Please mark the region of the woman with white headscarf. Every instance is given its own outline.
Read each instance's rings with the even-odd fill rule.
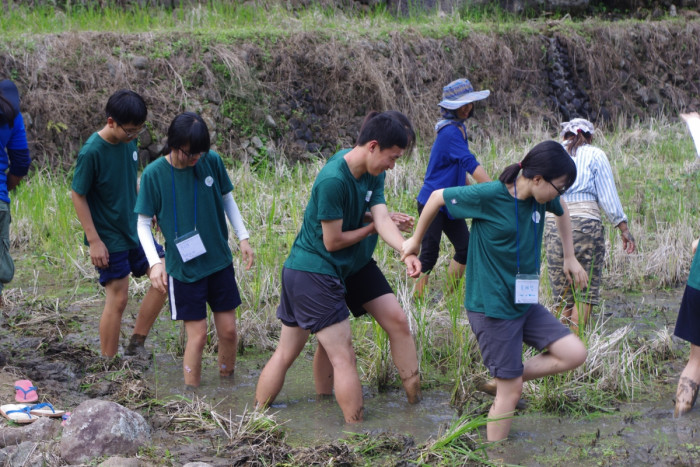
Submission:
[[[568,206],[571,220],[576,258],[589,274],[589,283],[585,289],[574,291],[566,279],[562,270],[563,263],[561,242],[553,218],[548,217],[545,228],[545,241],[547,256],[548,273],[553,294],[560,302],[563,320],[568,322],[572,330],[576,333],[587,322],[593,306],[598,304],[600,283],[605,255],[605,239],[602,221],[601,210],[605,213],[611,223],[620,230],[624,251],[631,254],[635,249],[635,240],[628,228],[627,219],[620,202],[610,164],[605,153],[599,148],[591,144],[595,129],[590,121],[580,118],[576,118],[562,124],[561,136],[564,146],[575,162],[578,174],[575,182],[562,196]]]

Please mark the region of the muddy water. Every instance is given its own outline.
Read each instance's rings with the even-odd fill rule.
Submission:
[[[455,409],[449,406],[450,395],[447,391],[435,390],[427,391],[423,401],[417,405],[409,405],[402,390],[392,390],[380,393],[364,386],[365,421],[358,425],[345,424],[341,411],[334,398],[318,398],[314,390],[310,360],[302,356],[296,361],[287,374],[283,388],[270,410],[278,422],[284,425],[289,444],[312,446],[319,443],[334,441],[347,436],[347,432],[361,432],[406,434],[412,436],[417,443],[424,442],[450,423],[456,415]],[[267,362],[265,357],[248,358],[244,356],[236,363],[236,373],[233,380],[219,378],[213,360],[203,371],[202,385],[195,391],[197,395],[215,405],[217,413],[239,415],[252,408],[256,383],[262,367]],[[158,397],[181,394],[186,396],[192,394],[184,390],[181,362],[161,355],[146,376],[156,389]]]
[[[527,410],[514,418],[510,438],[487,449],[490,459],[497,463],[534,465],[700,465],[700,407],[680,419],[673,419],[674,396],[676,379],[670,378],[641,395],[640,402],[624,403],[613,412],[586,417],[561,417]],[[407,405],[403,392],[399,389],[380,393],[369,387],[364,387],[366,416],[363,424],[351,426],[344,423],[341,412],[334,399],[318,399],[314,393],[310,351],[302,354],[289,371],[282,391],[271,409],[277,421],[284,425],[288,443],[295,445],[313,446],[347,437],[347,432],[410,434],[418,444],[436,437],[457,417],[455,409],[449,406],[449,388],[425,390],[423,402],[415,406]],[[605,329],[633,322],[638,333],[643,334],[674,323],[682,289],[637,296],[609,295],[601,309]],[[232,381],[219,379],[213,358],[207,361],[203,374],[203,383],[196,393],[216,405],[216,412],[238,414],[251,409],[256,381],[268,355],[244,355],[239,358],[235,377]],[[185,393],[182,384],[181,360],[160,354],[146,375],[160,397]],[[685,362],[680,360],[670,363],[668,374],[677,376]]]

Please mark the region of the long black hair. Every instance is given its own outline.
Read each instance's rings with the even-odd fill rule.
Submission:
[[[565,188],[569,187],[575,182],[577,174],[576,166],[573,160],[561,144],[555,141],[550,140],[539,143],[528,152],[521,162],[509,165],[503,171],[499,177],[500,181],[505,184],[509,184],[514,183],[518,175],[522,171],[523,177],[531,179],[538,175],[542,177],[545,181],[551,181],[562,176],[566,176]]]

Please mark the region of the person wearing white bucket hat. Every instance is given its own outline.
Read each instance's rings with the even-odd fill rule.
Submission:
[[[434,190],[469,184],[468,173],[479,183],[491,181],[488,175],[469,148],[465,120],[473,115],[475,102],[487,98],[490,94],[489,90],[475,91],[469,80],[461,77],[444,87],[442,99],[439,105],[443,118],[435,125],[437,135],[431,151],[423,185],[416,199],[419,215]],[[441,236],[444,231],[456,251],[448,268],[448,278],[454,287],[465,272],[469,237],[469,231],[465,220],[452,218],[445,208],[442,208],[426,233],[421,246],[420,260],[424,274],[416,282],[415,292],[418,297],[422,296],[427,285],[429,276],[438,259]]]
[[[568,206],[571,219],[576,258],[589,273],[590,281],[585,288],[574,293],[562,270],[563,261],[561,244],[553,216],[548,216],[545,225],[545,240],[547,256],[548,273],[554,297],[559,301],[563,319],[575,333],[585,326],[593,306],[599,303],[599,291],[605,252],[605,237],[600,210],[604,211],[611,223],[620,229],[623,249],[627,253],[632,253],[635,249],[635,241],[627,225],[628,220],[621,205],[610,164],[605,153],[591,144],[595,130],[591,122],[582,118],[576,118],[561,124],[562,128],[560,135],[564,146],[576,164],[578,175],[575,183],[562,196]]]

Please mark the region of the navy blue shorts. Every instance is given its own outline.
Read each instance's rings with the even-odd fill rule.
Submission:
[[[138,247],[129,250],[109,253],[109,263],[107,268],[103,269],[95,267],[99,274],[99,283],[104,287],[109,281],[126,277],[131,273],[136,277],[141,277],[147,273],[149,265],[143,249],[139,243]],[[160,258],[164,258],[165,254],[163,247],[154,240],[157,252]]]
[[[484,313],[468,312],[468,318],[472,329],[478,341],[483,361],[491,376],[503,379],[511,379],[523,375],[522,350],[522,342],[540,351],[556,341],[570,334],[570,330],[542,305],[534,303],[522,317],[511,320],[487,317]]]
[[[345,289],[346,287],[345,299],[347,306],[356,318],[368,313],[362,306],[366,303],[386,294],[393,294],[393,290],[374,259],[370,259],[368,263],[356,273],[350,276],[345,279]]]
[[[287,327],[300,327],[305,330],[315,333],[325,328],[348,319],[349,314],[345,299],[345,292],[342,282],[335,276],[307,272],[290,269],[284,267],[282,273],[282,288],[280,304],[277,310],[277,316]]]
[[[700,291],[691,287],[686,285],[682,299],[677,319],[674,335],[695,345],[700,347]]]
[[[168,275],[168,291],[171,320],[195,321],[205,319],[207,315],[206,305],[208,303],[213,313],[234,310],[242,303],[232,264],[225,268],[197,281],[190,283],[182,282]]]

